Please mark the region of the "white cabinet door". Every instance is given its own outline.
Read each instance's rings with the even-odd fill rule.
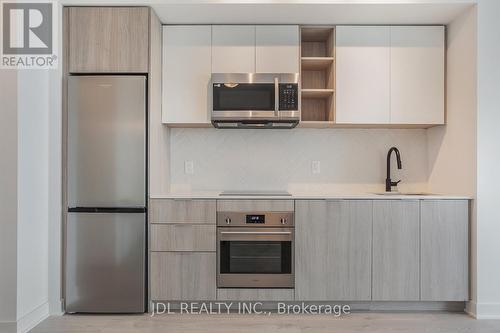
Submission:
[[[390,120],[390,27],[386,26],[337,26],[336,33],[336,122],[346,124],[388,124]]]
[[[250,73],[255,72],[255,26],[251,25],[214,25],[212,28],[212,73]]]
[[[211,75],[211,26],[197,25],[199,26],[163,26],[163,65],[162,122],[172,124],[210,123],[209,112],[209,98],[208,94]]]
[[[260,25],[256,27],[256,72],[261,73],[299,73],[299,27],[296,25]]]
[[[444,124],[444,94],[445,85],[444,81],[445,65],[444,43],[445,37],[444,26],[393,26],[391,30],[391,123],[396,124]]]

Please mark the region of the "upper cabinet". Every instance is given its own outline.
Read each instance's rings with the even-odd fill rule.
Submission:
[[[398,124],[444,124],[445,77],[445,32],[443,26],[393,26],[391,30],[391,123]]]
[[[337,30],[336,93],[337,91],[336,123],[343,124],[419,125],[428,126],[445,124],[445,31],[443,26],[338,26]]]
[[[210,124],[209,114],[210,106],[209,97],[211,73],[211,25],[191,25],[187,26],[163,26],[163,95],[162,122],[172,124]]]
[[[261,73],[299,73],[299,28],[295,25],[260,25],[256,27],[256,48],[255,52],[256,62],[256,72]]]
[[[337,71],[336,75],[337,85],[337,103],[336,122],[346,124],[385,124],[390,123],[390,58],[391,54],[390,47],[390,27],[378,26],[337,26],[336,31],[336,41]]]
[[[214,25],[212,28],[212,73],[299,73],[299,28],[295,25]]]
[[[212,28],[212,73],[250,73],[255,72],[255,26],[251,25],[214,25]]]
[[[69,72],[74,73],[148,73],[149,43],[149,8],[145,7],[70,7],[68,20],[69,28],[69,46],[68,50]]]

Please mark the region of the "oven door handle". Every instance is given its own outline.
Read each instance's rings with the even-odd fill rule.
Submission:
[[[269,232],[261,231],[222,231],[219,233],[224,234],[255,234],[260,235],[258,234],[265,235],[289,235],[292,233],[289,231],[273,231]]]

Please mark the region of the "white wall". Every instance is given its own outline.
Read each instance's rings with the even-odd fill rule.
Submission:
[[[435,193],[445,193],[469,196],[475,198],[476,194],[476,144],[477,86],[476,80],[477,10],[474,6],[447,26],[447,126],[428,129],[429,191]],[[470,299],[476,300],[476,234],[475,199],[471,207],[470,276]],[[472,312],[470,308],[472,303],[468,303],[467,311]]]
[[[49,131],[48,123],[49,117],[49,72],[45,70],[20,70],[18,74],[18,200],[17,207],[18,211],[17,274],[17,318],[20,331],[30,328],[40,320],[48,316],[48,243],[49,171],[48,167],[49,153],[48,145]]]
[[[500,21],[498,17],[500,10],[500,0],[478,0],[478,23],[477,66],[478,73],[477,90],[478,104],[477,127],[477,266],[477,289],[476,312],[479,318],[500,318],[500,211],[499,207],[500,197],[500,179],[498,175],[500,167],[500,133],[499,129],[500,119],[500,68],[499,64],[500,54]]]
[[[13,70],[0,70],[0,103],[1,107],[0,116],[0,227],[0,332],[8,331],[7,325],[12,329],[13,324],[6,324],[16,322],[16,306],[17,302],[16,295],[17,261],[17,142],[17,72]]]
[[[385,190],[386,166],[386,153],[391,146],[396,146],[401,150],[403,170],[397,170],[393,160],[392,179],[403,179],[399,189],[406,190],[423,191],[427,190],[427,151],[425,130],[345,129],[246,130],[186,129],[171,129],[171,191],[235,190],[288,190],[296,192],[307,190],[360,192]],[[187,159],[194,162],[194,175],[184,174],[184,163]],[[321,174],[311,174],[311,161],[321,161]]]
[[[430,192],[474,196],[476,188],[476,66],[476,10],[474,6],[447,26],[447,109],[446,126],[428,129],[429,177],[429,188]]]

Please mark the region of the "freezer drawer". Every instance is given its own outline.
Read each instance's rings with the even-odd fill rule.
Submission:
[[[125,313],[142,313],[145,309],[145,213],[69,213],[67,221],[66,260],[66,312]]]
[[[145,207],[146,179],[146,79],[142,76],[69,76],[68,123],[68,207]]]

